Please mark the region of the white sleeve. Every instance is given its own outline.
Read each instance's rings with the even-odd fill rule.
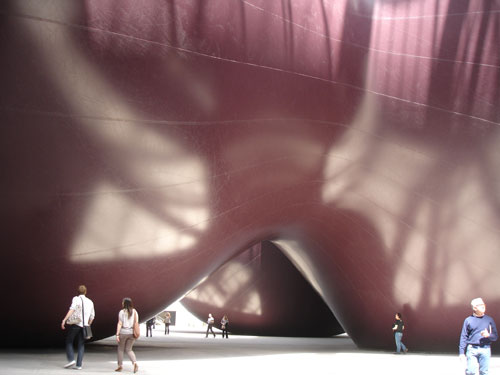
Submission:
[[[95,316],[95,310],[93,302],[92,303],[92,307],[90,311],[91,311],[89,319],[94,320]]]
[[[81,304],[81,300],[77,297],[75,297],[77,296],[73,297],[72,302],[70,308],[72,310],[77,310],[78,306],[82,305]]]

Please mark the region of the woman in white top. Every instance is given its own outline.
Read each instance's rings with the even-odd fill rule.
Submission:
[[[134,322],[139,321],[138,312],[134,309],[132,300],[129,298],[123,298],[122,305],[123,309],[118,313],[118,321],[116,335],[118,346],[117,350],[118,358],[118,366],[115,371],[119,372],[122,371],[123,357],[124,352],[126,352],[134,367],[134,373],[138,371],[138,366],[135,354],[132,349],[135,341],[133,333]]]

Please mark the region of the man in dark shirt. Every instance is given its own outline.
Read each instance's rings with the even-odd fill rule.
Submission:
[[[155,324],[156,319],[157,318],[153,317],[147,321],[146,324],[146,337],[150,336],[151,338],[152,336],[152,330]]]
[[[489,316],[485,314],[486,308],[485,304],[481,298],[476,298],[471,301],[471,305],[473,310],[473,314],[465,319],[460,337],[459,354],[462,361],[467,360],[465,375],[475,375],[479,363],[479,375],[488,375],[491,352],[490,346],[491,342],[496,341],[498,337],[497,329],[494,320]]]
[[[402,349],[404,354],[408,352],[407,348],[402,341],[404,327],[404,323],[402,319],[402,314],[398,312],[398,313],[395,314],[395,321],[393,326],[393,330],[395,334],[396,350],[396,354],[400,354]]]

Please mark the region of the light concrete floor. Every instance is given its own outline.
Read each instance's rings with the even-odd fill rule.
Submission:
[[[152,338],[141,337],[134,346],[139,366],[139,374],[163,374],[230,375],[301,374],[319,375],[328,374],[374,374],[395,375],[432,374],[447,375],[464,373],[457,355],[425,353],[409,353],[405,355],[395,355],[391,353],[359,350],[347,336],[332,338],[294,338],[272,337],[232,336],[224,340],[219,336],[206,338],[203,332],[173,332],[166,337],[160,329],[156,329]],[[66,361],[63,349],[0,350],[0,375],[36,374],[50,375],[55,374],[112,374],[116,366],[116,344],[113,337],[95,343],[87,344],[82,372],[63,368]],[[500,357],[494,356],[491,362],[490,375],[500,375]],[[132,365],[126,359],[122,374],[132,373]]]

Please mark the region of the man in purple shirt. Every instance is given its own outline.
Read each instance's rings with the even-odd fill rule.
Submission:
[[[459,354],[462,361],[467,360],[465,375],[475,375],[479,364],[479,375],[487,375],[489,370],[489,363],[491,355],[490,343],[498,339],[498,334],[494,320],[489,316],[485,314],[486,308],[484,301],[480,298],[476,298],[471,301],[471,305],[473,310],[473,314],[465,319],[460,337]]]

